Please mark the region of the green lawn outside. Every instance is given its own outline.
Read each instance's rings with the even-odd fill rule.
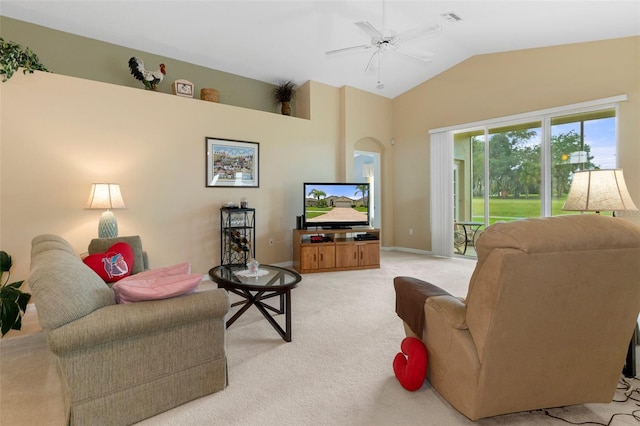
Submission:
[[[308,207],[306,210],[306,219],[311,219],[326,213],[327,212],[332,210],[332,207]]]
[[[510,221],[525,218],[541,217],[541,201],[539,197],[531,197],[529,198],[490,198],[489,202],[490,206],[490,211],[489,224],[493,224],[497,221]],[[474,214],[471,221],[484,222],[483,211],[484,213],[484,198],[474,197],[472,206]],[[567,197],[552,199],[552,215],[578,214],[581,212],[565,211],[561,210]]]
[[[334,208],[332,207],[308,207],[306,210],[306,219],[311,219],[326,213],[332,210]],[[368,209],[365,207],[359,206],[354,208],[357,211],[366,213]]]

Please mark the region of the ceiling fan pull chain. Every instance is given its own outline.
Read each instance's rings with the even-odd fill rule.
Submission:
[[[377,89],[382,89],[384,88],[384,84],[381,81],[381,58],[380,49],[378,49],[378,74]]]

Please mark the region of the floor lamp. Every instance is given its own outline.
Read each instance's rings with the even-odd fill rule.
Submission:
[[[600,170],[590,170],[574,172],[573,179],[567,199],[562,209],[566,211],[593,211],[598,214],[602,211],[613,211],[614,217],[616,211],[638,211],[627,189],[622,169],[604,169]],[[628,350],[623,373],[626,377],[636,377],[636,343],[638,326],[636,325]]]
[[[573,180],[565,203],[561,210],[570,211],[593,211],[597,213],[604,211],[638,211],[628,191],[624,178],[622,169],[602,169],[600,170],[594,170],[576,171],[573,175]]]

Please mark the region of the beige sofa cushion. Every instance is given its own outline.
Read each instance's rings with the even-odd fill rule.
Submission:
[[[60,250],[65,251],[75,256],[75,252],[72,246],[63,238],[53,234],[42,234],[33,238],[32,243],[32,247],[31,256],[34,257],[43,252],[50,250]]]
[[[542,253],[589,250],[619,249],[637,247],[637,227],[631,223],[620,219],[614,223],[618,226],[611,226],[610,220],[594,220],[593,215],[567,215],[551,217],[530,219],[503,223],[496,223],[491,226],[491,232],[481,233],[482,243],[477,243],[478,262],[482,263],[495,248],[513,248],[529,254],[536,253]]]
[[[49,248],[54,247],[60,243],[45,240],[36,244],[32,249],[38,254],[32,258],[31,269],[31,274],[28,280],[38,311],[38,316],[41,327],[46,330],[51,330],[83,317],[100,308],[115,304],[115,294],[104,282],[101,278],[81,261],[79,257],[64,250],[56,249],[42,250],[41,244]]]

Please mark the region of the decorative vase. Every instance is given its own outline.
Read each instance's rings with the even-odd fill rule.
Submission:
[[[285,115],[290,116],[291,114],[291,109],[290,102],[286,101],[283,101],[281,105],[281,111],[282,115]]]
[[[203,100],[211,102],[219,103],[219,91],[215,89],[211,88],[202,88],[201,91],[201,100]]]

